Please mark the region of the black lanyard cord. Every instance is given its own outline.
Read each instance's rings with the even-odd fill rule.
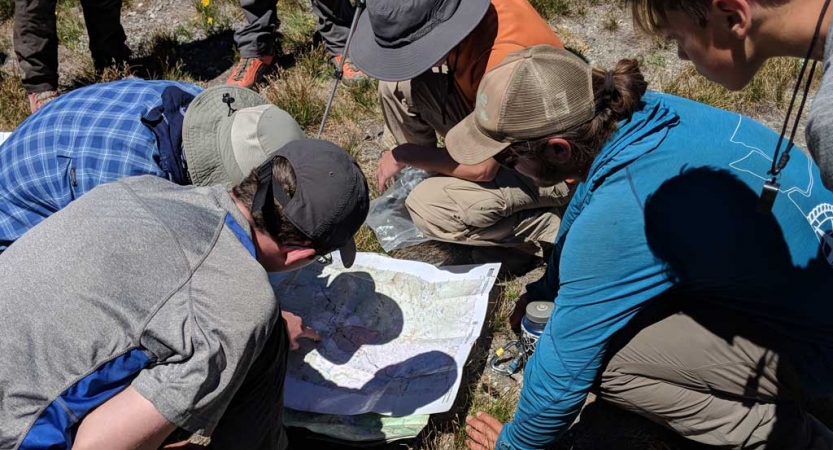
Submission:
[[[761,195],[761,201],[759,205],[759,210],[770,211],[779,187],[776,179],[789,162],[790,153],[794,146],[794,140],[805,106],[817,65],[817,61],[813,61],[808,76],[805,81],[805,75],[814,50],[821,33],[822,26],[831,0],[826,0],[822,8],[815,30],[814,35],[798,76],[777,145],[773,156],[771,168],[768,173],[772,178],[766,182]],[[782,155],[781,149],[802,83],[804,83],[802,98],[794,119],[789,139]]]

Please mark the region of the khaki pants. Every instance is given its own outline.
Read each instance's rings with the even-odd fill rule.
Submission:
[[[406,205],[416,226],[427,236],[437,240],[473,245],[517,246],[523,250],[534,252],[538,242],[552,243],[559,228],[562,209],[568,204],[573,192],[563,183],[551,188],[538,188],[527,178],[509,169],[501,168],[493,182],[477,183],[451,177],[439,176],[424,181],[413,190],[406,201]],[[447,75],[439,72],[428,72],[412,80],[403,82],[379,82],[379,95],[386,124],[383,143],[388,148],[407,143],[422,145],[429,151],[438,145],[438,134],[443,136],[472,111],[455,88],[449,89]]]
[[[833,433],[803,410],[803,398],[794,368],[787,360],[772,349],[785,340],[751,321],[750,317],[699,304],[694,306],[661,311],[656,307],[642,313],[615,338],[610,351],[611,356],[601,376],[599,394],[600,398],[659,423],[694,441],[723,448],[787,449],[833,449]]]

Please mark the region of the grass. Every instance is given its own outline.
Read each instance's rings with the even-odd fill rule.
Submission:
[[[539,13],[543,17],[555,17],[569,14],[572,10],[572,0],[531,0],[530,2],[532,5]]]
[[[231,24],[229,18],[221,12],[221,5],[218,0],[192,0],[192,3],[197,13],[196,19],[196,25],[208,36],[218,33],[229,28]]]
[[[0,111],[4,111],[0,116],[0,130],[12,130],[18,126],[29,114],[29,106],[25,91],[21,83],[20,77],[15,74],[0,73]]]
[[[363,112],[377,115],[381,113],[378,98],[378,82],[375,80],[366,80],[351,86],[347,86],[347,91],[351,102],[363,110]]]
[[[278,3],[278,15],[281,21],[281,32],[283,36],[283,50],[294,54],[312,46],[313,42],[312,38],[317,25],[315,16],[310,12],[309,3],[298,0],[283,0]]]
[[[14,0],[0,0],[0,21],[4,21],[9,19],[13,17],[14,13]]]
[[[514,309],[515,305],[521,294],[521,286],[517,283],[510,282],[505,282],[499,287],[500,291],[495,301],[489,321],[489,328],[492,335],[503,334],[507,334],[511,331],[509,325],[508,320]]]
[[[617,32],[620,28],[620,18],[623,14],[621,10],[617,8],[610,8],[605,14],[604,19],[602,23],[602,27],[607,31],[613,33]]]
[[[736,111],[746,114],[753,114],[764,108],[784,108],[789,101],[791,90],[800,70],[801,63],[798,59],[784,58],[769,60],[759,73],[748,86],[737,92],[730,91],[698,74],[693,66],[689,66],[678,76],[661,84],[660,90],[676,95],[688,98],[720,108]]]
[[[268,100],[290,114],[297,121],[300,126],[310,132],[320,123],[324,113],[326,100],[325,95],[310,76],[300,71],[286,70],[280,70],[277,77],[271,79],[266,88],[261,90]]]
[[[86,36],[86,29],[82,14],[78,7],[70,2],[60,2],[56,11],[58,41],[65,47],[73,50],[77,50],[81,49],[82,38]]]
[[[72,87],[123,78],[134,73],[147,77],[195,82],[195,75],[185,69],[180,52],[182,45],[226,29],[241,18],[238,0],[197,0],[193,3],[196,13],[194,20],[177,24],[152,35],[133,51],[142,60],[141,67],[120,67],[95,75],[87,50],[79,45],[85,33],[77,0],[62,1],[60,8],[77,8],[60,20],[62,44],[72,58],[84,60],[76,72],[61,75]],[[473,351],[461,389],[460,398],[451,413],[434,417],[419,441],[408,447],[417,450],[457,450],[465,447],[465,414],[484,411],[504,421],[511,419],[518,399],[518,386],[483,369],[492,339],[501,343],[514,337],[507,322],[526,280],[503,280],[492,295],[489,315],[483,337]],[[328,63],[325,48],[313,44],[313,33],[317,25],[307,0],[281,0],[277,4],[282,24],[283,51],[292,55],[281,69],[260,87],[261,93],[295,118],[308,134],[315,135],[323,115],[325,102],[332,85],[333,66]],[[754,115],[763,108],[783,108],[789,98],[790,90],[799,65],[793,59],[770,62],[756,80],[744,91],[733,93],[709,82],[689,68],[652,87],[724,108]],[[377,195],[373,184],[376,157],[381,149],[374,140],[374,133],[381,129],[382,121],[375,80],[353,86],[340,85],[323,137],[337,143],[357,158],[368,177],[373,195]],[[580,23],[591,19],[590,10],[599,13],[598,24],[611,34],[604,39],[611,39],[623,31],[621,10],[604,7],[600,0],[532,0],[532,5],[548,19],[559,19],[559,27],[573,19]],[[16,71],[0,71],[0,129],[11,130],[28,116],[28,102]],[[655,39],[648,43],[646,71],[653,67],[666,68],[675,57],[673,45],[665,40]],[[588,56],[594,53],[587,37],[565,26],[558,32],[565,42]],[[615,448],[678,449],[662,440],[646,438],[641,446],[591,441],[589,448]],[[355,238],[359,250],[382,253],[382,249],[372,232],[363,226]],[[13,0],[0,0],[0,19],[12,17]],[[410,258],[431,261],[427,254],[430,249],[401,254]],[[447,257],[437,249],[436,261],[448,261]],[[649,424],[631,433],[637,435]],[[577,445],[576,450],[589,447]],[[598,428],[612,425],[601,423]],[[218,61],[227,55],[217,55]]]
[[[589,8],[602,4],[602,0],[531,0],[530,2],[542,17],[551,19],[559,17],[579,16],[582,17],[587,15]]]

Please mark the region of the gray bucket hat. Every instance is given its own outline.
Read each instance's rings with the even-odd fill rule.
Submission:
[[[233,86],[216,86],[205,90],[192,101],[186,112],[183,124],[183,149],[190,177],[194,185],[203,186],[221,184],[228,189],[238,184],[273,153],[291,141],[307,138],[298,124],[288,113],[271,104],[262,96],[250,90]],[[229,95],[224,101],[224,93]]]
[[[385,81],[402,81],[412,79],[426,71],[439,62],[477,27],[490,8],[491,0],[376,0],[367,2],[367,9],[360,19],[349,52],[353,63],[367,75]]]

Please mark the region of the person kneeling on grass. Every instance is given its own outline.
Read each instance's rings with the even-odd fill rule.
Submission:
[[[230,188],[241,182],[248,173],[267,159],[269,153],[290,141],[306,137],[293,118],[256,93],[237,87],[215,87],[204,90],[196,85],[170,81],[129,79],[84,87],[63,95],[25,120],[0,147],[0,253],[30,229],[98,185],[135,175],[152,175],[165,178],[178,184],[204,186],[220,184]]]
[[[650,92],[634,60],[622,60],[612,72],[593,70],[581,59],[563,50],[541,45],[515,54],[484,77],[475,113],[450,132],[449,139],[468,144],[449,147],[452,158],[469,165],[494,157],[546,186],[571,177],[582,180],[566,212],[538,299],[555,299],[555,310],[525,369],[525,381],[514,420],[504,425],[482,412],[466,420],[470,449],[541,449],[550,447],[575,419],[592,387],[605,400],[648,418],[698,442],[730,448],[833,449],[833,433],[807,412],[806,402],[833,394],[833,194],[822,187],[818,168],[799,151],[779,179],[785,192],[776,198],[772,212],[757,212],[760,188],[766,179],[770,162],[764,150],[773,147],[779,136],[748,118],[677,97]],[[538,118],[542,137],[528,141],[510,140],[494,130],[513,117]]]
[[[0,448],[30,449],[157,449],[177,427],[193,434],[188,441],[218,449],[282,449],[288,446],[282,426],[283,385],[288,348],[296,348],[298,338],[317,338],[316,333],[298,322],[285,324],[267,273],[300,269],[320,255],[339,249],[346,267],[353,262],[356,249],[352,238],[366,218],[369,201],[366,181],[356,162],[343,149],[322,140],[297,140],[285,145],[229,192],[223,186],[183,187],[155,176],[130,177],[98,187],[38,225],[0,256],[0,336],[0,384],[3,388],[0,409]]]
[[[449,157],[446,149],[438,148],[438,135],[442,136],[473,111],[477,89],[485,72],[498,64],[511,52],[539,44],[562,46],[560,39],[527,0],[420,0],[409,2],[397,0],[379,0],[367,3],[367,10],[359,22],[350,52],[355,64],[368,75],[380,79],[379,96],[385,123],[384,144],[387,150],[380,155],[376,179],[379,190],[383,192],[396,175],[409,166],[439,174],[419,183],[408,196],[405,204],[416,227],[426,236],[435,240],[477,246],[472,253],[475,262],[500,261],[511,272],[523,271],[548,249],[559,227],[564,206],[568,203],[572,190],[565,184],[540,188],[527,178],[489,158],[476,166],[462,166]]]
[[[735,91],[749,84],[766,60],[775,57],[789,57],[806,58],[817,26],[821,25],[810,59],[824,62],[824,75],[813,101],[806,129],[808,150],[819,166],[822,176],[821,180],[829,190],[833,190],[833,87],[833,72],[830,68],[833,63],[833,7],[825,6],[826,0],[626,0],[632,6],[636,22],[643,30],[676,40],[680,58],[692,61],[699,72],[709,79]]]

